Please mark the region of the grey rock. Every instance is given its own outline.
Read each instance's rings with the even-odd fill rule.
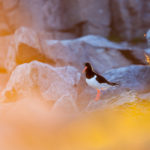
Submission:
[[[126,103],[130,103],[135,101],[138,100],[137,95],[137,93],[133,91],[122,91],[122,93],[119,93],[121,94],[114,96],[115,95],[111,96],[108,96],[110,97],[104,100],[103,99],[98,101],[98,102],[93,101],[91,100],[85,109],[85,111],[89,112],[90,111],[94,111],[103,109],[114,108],[114,107],[122,105]]]
[[[100,0],[92,0],[94,1],[88,0],[81,0],[83,1],[78,1],[78,2],[80,6],[80,15],[82,19],[80,19],[86,23],[84,24],[83,25],[83,31],[82,29],[83,34],[82,35],[92,34],[95,35],[100,35],[105,37],[108,36],[108,35],[110,31],[110,27],[109,27],[111,19],[110,17],[109,4],[109,0],[104,0],[106,1]]]
[[[67,108],[67,102],[68,104],[69,105],[73,104],[73,109],[75,106],[75,101],[77,97],[76,86],[78,83],[80,79],[80,74],[76,68],[70,66],[62,67],[55,68],[47,64],[41,63],[37,61],[34,61],[30,63],[27,63],[17,66],[15,70],[12,73],[6,87],[2,93],[3,100],[6,101],[10,101],[10,102],[15,99],[16,100],[20,97],[30,97],[28,96],[34,97],[34,93],[38,93],[42,98],[43,99],[49,101],[54,101],[52,102],[59,101],[55,104],[55,108],[60,101],[68,101],[66,102],[65,103]],[[67,96],[68,96],[67,100],[63,98]],[[76,107],[75,110],[77,110]]]
[[[102,73],[110,69],[115,68],[126,66],[133,64],[144,64],[145,62],[144,51],[140,49],[132,47],[127,46],[122,44],[118,44],[110,41],[100,36],[87,36],[80,38],[72,40],[48,40],[42,37],[36,32],[30,29],[24,28],[20,28],[15,32],[14,37],[10,46],[8,52],[7,58],[5,63],[8,71],[11,71],[19,64],[27,63],[36,60],[43,62],[48,63],[52,65],[59,66],[72,65],[76,67],[81,71],[85,62],[91,62],[97,72]]]
[[[11,42],[8,46],[7,54],[6,59],[4,62],[6,67],[8,71],[12,71],[17,65],[30,62],[34,60],[38,60],[42,62],[52,63],[53,64],[54,62],[46,57],[41,47],[40,42],[40,37],[38,33],[33,31],[33,30],[23,27],[22,27],[17,30],[16,31],[12,38]]]
[[[144,39],[144,33],[149,29],[150,21],[149,23],[150,17],[150,1],[148,0],[143,1],[139,0],[127,0],[129,1],[123,0],[110,0],[110,4],[112,11],[111,9],[112,15],[112,24],[113,28],[112,31],[117,31],[113,34],[116,34],[122,38],[123,39],[129,40],[136,39]]]
[[[146,34],[147,44],[150,49],[150,29],[149,29]]]
[[[131,66],[118,68],[117,69],[113,69],[109,71],[104,73],[103,75],[108,79],[111,81],[113,81],[118,82],[121,86],[122,87],[141,92],[149,92],[150,90],[150,79],[149,75],[150,71],[150,66],[134,65]]]
[[[109,5],[108,6],[109,1],[108,0],[102,1],[104,0],[93,0],[95,1],[85,0],[80,1],[78,0],[73,0],[69,1],[63,0],[52,0],[48,1],[44,0],[12,0],[14,1],[8,0],[1,0],[2,5],[3,7],[3,11],[5,14],[8,21],[9,26],[13,31],[22,26],[30,27],[35,29],[37,31],[41,31],[39,30],[51,32],[54,34],[54,38],[58,39],[60,38],[58,33],[69,32],[73,34],[67,37],[69,38],[73,36],[77,36],[91,34],[96,34],[104,36],[107,36],[109,33],[110,18]],[[67,38],[65,34],[63,38],[63,39]]]
[[[119,85],[115,87],[113,87],[107,90],[102,92],[101,99],[97,102],[94,101],[94,99],[89,100],[87,107],[84,107],[86,111],[93,111],[93,110],[106,108],[115,107],[121,105],[125,103],[129,103],[138,100],[139,98],[144,99],[149,99],[150,87],[150,79],[149,75],[150,71],[150,66],[133,65],[128,67],[123,67],[115,69],[113,69],[103,74],[104,77],[110,81],[119,83]]]
[[[80,70],[82,70],[84,62],[90,62],[93,66],[97,72],[102,73],[110,69],[115,68],[131,65],[129,64],[144,64],[145,62],[144,51],[140,49],[122,45],[122,44],[113,43],[106,39],[102,37],[98,36],[86,36],[84,37],[72,40],[60,40],[62,41],[56,40],[47,40],[42,43],[42,46],[45,52],[47,57],[53,59],[56,63],[57,61],[57,65],[64,65],[68,64],[72,65],[76,67]]]
[[[101,0],[69,0],[71,1],[63,0],[0,0],[1,8],[0,12],[2,20],[2,29],[0,33],[6,34],[10,34],[20,27],[22,26],[29,27],[37,31],[48,32],[51,34],[52,39],[69,39],[82,36],[91,34],[96,35],[100,35],[105,37],[109,36],[111,32],[114,32],[115,36],[118,36],[126,40],[138,39],[142,39],[145,32],[149,29],[150,19],[150,0],[143,0],[145,1],[137,0]]]

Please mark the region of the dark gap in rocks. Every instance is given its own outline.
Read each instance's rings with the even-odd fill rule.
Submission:
[[[108,41],[109,39],[110,41],[119,43],[123,41],[123,40],[120,36],[115,33],[113,27],[112,26],[114,25],[111,25],[111,30],[108,37]]]
[[[130,43],[134,45],[137,45],[139,43],[146,43],[146,37],[145,39],[143,34],[143,38],[136,38],[132,39]]]
[[[135,56],[134,55],[132,51],[128,50],[119,50],[122,55],[132,63],[134,64],[138,64],[145,65],[145,63],[143,62]]]
[[[81,22],[77,24],[72,27],[67,29],[62,29],[58,30],[51,28],[49,28],[45,31],[50,32],[54,31],[53,32],[55,33],[56,32],[68,33],[73,34],[77,37],[76,38],[83,36],[83,28],[86,23],[86,21],[82,21],[84,22]]]
[[[119,18],[120,21],[117,23],[120,24],[121,27],[123,23],[123,22],[120,16],[118,14],[117,20],[115,20],[116,18],[116,14],[114,14],[118,11],[116,9],[114,12],[114,7],[115,5],[118,9],[119,5],[118,7],[117,4],[115,1],[111,1],[111,0],[109,2],[109,9],[111,13],[109,14],[111,15],[110,18],[111,18],[110,23],[110,32],[108,38],[110,41],[117,42],[122,42],[124,39],[118,34],[121,32],[117,31],[120,29],[116,29],[116,22]]]
[[[54,66],[56,63],[55,61],[51,59],[46,57],[45,55],[40,53],[37,49],[27,45],[23,43],[21,43],[18,48],[19,49],[17,54],[16,57],[16,63],[19,64],[28,63],[34,60],[40,61],[41,62],[50,64]]]

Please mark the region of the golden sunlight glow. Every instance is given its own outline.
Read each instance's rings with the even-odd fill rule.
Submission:
[[[0,133],[0,148],[4,150],[45,150],[104,150],[102,149],[111,150],[125,150],[129,149],[136,150],[145,150],[145,148],[150,149],[150,111],[150,101],[148,100],[129,103],[123,105],[112,109],[107,109],[91,113],[85,113],[73,119],[65,120],[63,115],[58,117],[57,115],[51,116],[49,113],[49,108],[43,102],[29,99],[21,101],[15,104],[5,104],[1,110]]]
[[[144,54],[146,59],[146,61],[149,65],[150,63],[150,57],[146,54]]]

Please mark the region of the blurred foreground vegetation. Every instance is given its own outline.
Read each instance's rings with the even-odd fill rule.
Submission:
[[[81,114],[73,119],[68,119],[61,117],[49,117],[49,109],[44,103],[35,101],[31,102],[32,101],[23,101],[15,104],[12,109],[12,104],[6,105],[5,109],[1,107],[0,111],[2,116],[0,127],[1,132],[0,139],[0,149],[7,150],[51,150],[115,150],[150,150],[150,101],[146,100],[140,101],[140,100],[132,103],[128,103],[118,107],[111,109],[107,109],[90,113]]]

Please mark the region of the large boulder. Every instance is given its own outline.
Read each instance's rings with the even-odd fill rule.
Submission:
[[[134,65],[130,65],[132,66],[117,68],[118,69],[113,69],[104,73],[103,75],[111,81],[111,80],[116,82],[120,83],[122,87],[128,88],[132,90],[135,90],[141,92],[149,92],[150,90],[150,79],[149,75],[150,71],[150,66]]]
[[[33,31],[33,30],[23,27],[22,27],[17,30],[16,31],[12,38],[10,43],[8,45],[7,51],[6,61],[4,61],[6,67],[8,71],[12,71],[16,66],[17,65],[25,63],[28,63],[34,60],[39,60],[37,61],[45,62],[53,64],[55,63],[52,60],[48,59],[46,55],[44,53],[41,46],[41,41],[40,37],[38,33]]]
[[[103,74],[104,77],[110,81],[112,81],[118,83],[119,85],[115,87],[110,88],[109,90],[105,91],[102,92],[101,100],[97,101],[99,102],[90,101],[86,109],[89,111],[93,110],[100,109],[108,107],[113,107],[134,101],[138,100],[139,98],[144,99],[150,99],[149,92],[150,94],[150,76],[149,78],[150,70],[150,66],[134,65],[127,67],[123,67],[115,69],[113,69]]]
[[[48,40],[43,38],[37,33],[30,29],[24,28],[19,28],[15,33],[13,38],[12,43],[9,47],[6,62],[6,67],[8,71],[11,71],[19,64],[27,63],[36,60],[47,63],[57,66],[72,65],[76,67],[81,71],[85,62],[91,62],[94,67],[97,71],[101,73],[110,69],[125,66],[132,64],[144,64],[145,59],[143,50],[137,48],[131,47],[121,44],[114,43],[100,36],[87,36],[80,38],[72,40]]]
[[[76,87],[80,79],[80,74],[76,68],[70,66],[62,67],[55,68],[47,64],[41,63],[37,61],[34,61],[30,63],[27,63],[17,66],[15,70],[12,73],[6,87],[2,93],[2,94],[4,101],[12,101],[16,100],[21,97],[34,98],[34,92],[37,99],[38,98],[40,97],[45,100],[54,102],[57,101],[57,105],[55,103],[55,107],[57,106],[58,108],[58,102],[63,101],[65,101],[67,108],[67,104],[71,105],[72,104],[74,109],[76,110],[75,105],[75,101],[77,96]],[[40,96],[36,96],[37,92]]]

